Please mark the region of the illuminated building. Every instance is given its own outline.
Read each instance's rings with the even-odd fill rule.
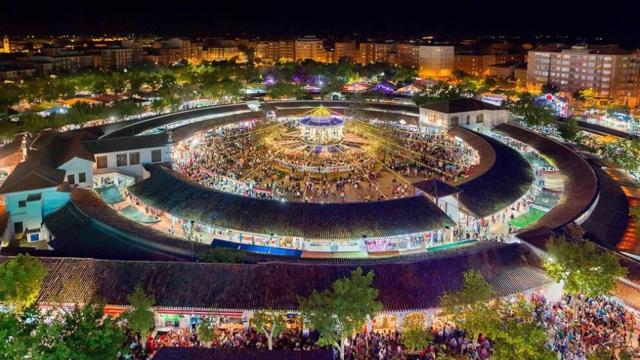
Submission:
[[[203,50],[203,60],[210,61],[227,61],[231,60],[235,58],[237,62],[245,62],[246,58],[245,54],[239,50],[238,46],[212,46]]]
[[[555,86],[561,91],[569,95],[578,90],[587,89],[593,89],[596,98],[603,103],[611,101],[628,105],[635,108],[640,102],[640,54],[628,52],[616,46],[590,46],[582,45],[570,47],[558,44],[546,46],[528,52],[527,87],[540,88],[548,83]]]
[[[11,53],[10,42],[8,35],[4,35],[3,39],[1,52],[4,53]]]
[[[307,37],[297,38],[294,43],[295,61],[302,61],[310,59],[317,62],[321,62],[325,63],[331,61],[331,54],[324,48],[323,44],[323,40],[319,39],[314,36],[305,36]]]
[[[306,143],[317,145],[336,144],[343,140],[344,132],[344,119],[336,115],[325,107],[321,106],[312,111],[309,115],[300,119],[299,124],[302,138]]]
[[[419,76],[424,78],[431,77],[446,77],[450,76],[455,64],[454,51],[454,46],[421,45],[419,48]]]
[[[491,65],[488,68],[488,76],[504,80],[515,80],[518,86],[524,86],[526,83],[526,76],[527,64],[521,61],[513,60],[505,62]]]
[[[356,44],[355,40],[350,41],[336,41],[334,45],[333,61],[338,62],[342,58],[348,58],[355,62],[359,62],[360,61],[359,57],[359,53]]]
[[[364,64],[381,63],[391,63],[390,58],[392,55],[395,56],[395,44],[390,42],[365,42],[360,44],[359,55],[360,53],[360,62]]]
[[[101,68],[108,69],[114,69],[119,68],[130,67],[133,63],[133,56],[134,50],[130,48],[109,48],[107,49],[101,49],[99,52],[99,64]]]
[[[295,60],[295,42],[292,40],[265,40],[256,42],[254,46],[255,50],[255,57],[261,60],[262,63],[268,64],[272,64],[279,61],[284,62],[291,62]]]
[[[419,65],[419,46],[415,44],[409,43],[396,43],[397,65],[408,67],[413,69],[417,69]]]

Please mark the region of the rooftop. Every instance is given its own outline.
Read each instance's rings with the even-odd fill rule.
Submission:
[[[82,133],[68,133],[44,132],[33,140],[28,150],[27,160],[19,163],[5,181],[0,188],[0,193],[4,194],[9,193],[51,187],[56,187],[62,184],[64,180],[65,171],[57,168],[75,157],[93,162],[94,160],[93,156],[83,145],[81,140],[83,135]]]
[[[394,263],[347,262],[339,264],[301,264],[276,261],[256,264],[218,264],[181,262],[123,261],[49,257],[41,259],[47,271],[38,300],[42,304],[87,302],[96,297],[103,299],[107,305],[126,306],[128,295],[138,283],[155,297],[158,307],[167,309],[218,310],[245,310],[269,308],[284,310],[297,309],[297,296],[309,296],[314,290],[328,289],[335,280],[348,276],[357,266],[361,266],[364,272],[375,271],[373,286],[379,290],[379,300],[384,311],[422,310],[436,307],[443,292],[458,290],[462,283],[462,274],[470,268],[481,272],[500,297],[548,285],[550,281],[539,266],[539,259],[523,245],[488,242],[479,246],[468,246],[448,255],[423,260]],[[78,284],[78,287],[68,287],[69,283]],[[0,262],[6,261],[9,257],[0,257]]]
[[[501,108],[497,106],[483,102],[479,100],[471,98],[456,98],[424,105],[420,106],[423,108],[442,113],[453,114],[473,111],[488,110],[501,110]]]
[[[460,193],[462,190],[447,183],[437,179],[429,179],[414,183],[413,182],[413,186],[422,191],[434,197],[442,197]]]
[[[477,216],[482,217],[490,215],[509,206],[525,194],[530,187],[534,179],[533,172],[528,162],[514,149],[488,136],[477,133],[471,132],[484,140],[492,148],[495,155],[495,161],[484,173],[455,186],[463,191],[459,195],[460,202],[470,211]]]
[[[152,176],[132,186],[128,189],[146,204],[181,218],[225,228],[259,234],[304,237],[308,239],[352,239],[384,237],[417,233],[453,225],[453,221],[446,216],[439,208],[424,196],[418,196],[382,201],[351,203],[313,203],[289,202],[252,198],[220,191],[202,186],[161,165],[152,165],[147,167]]]
[[[169,134],[167,133],[162,133],[160,134],[130,136],[111,138],[106,138],[84,141],[83,144],[91,153],[96,154],[107,153],[137,149],[154,148],[163,147],[170,143]]]

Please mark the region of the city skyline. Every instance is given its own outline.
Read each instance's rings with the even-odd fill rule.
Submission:
[[[341,3],[329,2],[313,6],[305,6],[290,0],[276,4],[253,1],[240,3],[192,1],[179,3],[166,1],[129,3],[121,1],[112,2],[106,7],[71,1],[62,4],[42,1],[26,4],[13,4],[7,11],[7,21],[0,25],[0,32],[12,34],[44,34],[155,33],[161,35],[207,36],[233,34],[288,36],[311,34],[340,36],[357,34],[397,36],[417,36],[434,35],[462,37],[488,35],[512,35],[529,36],[539,34],[550,34],[589,39],[600,37],[625,44],[637,45],[633,35],[633,16],[640,11],[640,4],[627,0],[616,0],[596,11],[575,1],[550,4],[534,4],[520,5],[500,0],[489,5],[471,2],[463,4],[408,2],[399,7],[359,2]]]

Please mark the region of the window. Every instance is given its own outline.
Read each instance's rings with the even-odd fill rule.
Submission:
[[[67,180],[70,185],[76,184],[75,183],[75,176],[74,174],[70,174],[67,176]]]
[[[459,117],[457,116],[453,116],[451,119],[451,125],[453,126],[457,126],[459,123]]]
[[[98,169],[107,168],[107,156],[98,156],[96,157],[97,167]]]
[[[86,174],[85,172],[81,172],[81,174],[80,172],[78,176],[79,180],[79,183],[85,183],[87,181],[86,178]]]
[[[154,162],[160,162],[161,160],[161,150],[152,150],[151,153],[151,161]]]
[[[466,125],[469,125],[470,123],[470,115],[467,115],[466,118]]]
[[[19,233],[23,233],[24,229],[23,228],[23,222],[15,222],[14,225],[14,233],[19,234]]]
[[[127,159],[127,154],[118,154],[116,155],[117,165],[118,167],[125,166],[129,165],[128,164]]]
[[[19,201],[18,202],[18,206],[19,208],[23,208],[26,207],[26,200],[21,200]]]
[[[138,152],[131,152],[133,153],[129,153],[129,164],[132,165],[136,165],[140,164],[140,153]]]
[[[476,123],[483,123],[484,119],[483,118],[483,114],[478,114],[476,117]]]

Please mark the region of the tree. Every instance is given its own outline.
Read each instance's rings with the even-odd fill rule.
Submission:
[[[62,317],[60,322],[56,324],[54,331],[61,333],[60,345],[56,346],[53,350],[60,355],[51,358],[60,360],[72,358],[80,360],[105,359],[112,359],[117,358],[119,352],[123,350],[124,340],[125,342],[124,332],[118,326],[115,320],[104,316],[104,304],[98,303],[91,303],[81,307],[76,306],[72,311],[63,313]],[[68,351],[60,351],[66,348]]]
[[[574,91],[572,95],[574,99],[588,107],[592,107],[594,106],[596,102],[595,93],[594,89],[590,88],[585,88],[587,89],[582,89]]]
[[[210,344],[215,338],[215,332],[218,324],[218,320],[214,317],[210,316],[205,316],[207,317],[203,317],[197,327],[197,331],[198,339],[206,344]]]
[[[597,152],[603,157],[618,164],[623,168],[634,173],[640,169],[640,140],[636,139],[619,139],[613,142],[605,142],[597,143]]]
[[[593,243],[588,241],[581,241],[569,242],[563,236],[550,240],[547,246],[549,257],[544,263],[544,267],[551,278],[557,282],[563,282],[565,292],[572,295],[582,294],[588,297],[595,297],[608,294],[614,288],[617,278],[625,275],[627,270],[620,265],[617,256],[609,251],[597,249]]]
[[[565,121],[558,126],[558,130],[561,137],[566,141],[577,142],[579,141],[580,129],[578,125],[577,119],[572,118]]]
[[[327,289],[322,292],[315,291],[307,298],[299,298],[299,307],[305,319],[311,328],[315,329],[321,334],[317,343],[321,346],[333,346],[340,352],[340,359],[344,359],[344,348],[346,339],[361,328],[368,316],[374,314],[380,310],[381,306],[377,300],[378,290],[372,287],[374,273],[371,271],[364,275],[362,269],[359,267],[352,272],[350,277],[337,280],[333,283],[331,289]]]
[[[40,260],[27,255],[19,254],[14,258],[4,263],[0,266],[0,301],[11,305],[18,313],[35,302],[40,291],[46,272],[44,266]]]
[[[547,106],[538,105],[534,104],[533,98],[534,97],[527,93],[523,93],[517,101],[508,101],[506,104],[506,108],[514,114],[515,116],[520,118],[527,126],[534,127],[544,126],[551,123],[556,119],[552,109]]]
[[[477,270],[469,270],[463,274],[463,284],[460,290],[450,293],[444,293],[440,300],[444,316],[475,337],[481,334],[493,341],[496,359],[531,360],[549,360],[553,359],[552,353],[545,348],[546,335],[544,329],[539,326],[530,315],[533,310],[530,305],[522,299],[514,302],[509,302],[494,298],[495,294],[491,287]]]
[[[127,300],[132,308],[122,315],[126,320],[129,327],[130,328],[142,336],[147,336],[153,328],[155,323],[154,314],[152,308],[155,304],[155,300],[153,296],[146,293],[142,287],[138,284],[134,289],[132,293],[127,296]]]
[[[273,338],[278,336],[285,328],[286,322],[284,314],[280,312],[269,310],[262,310],[254,313],[252,320],[255,325],[257,330],[263,332],[267,338],[268,342],[268,346],[269,350],[273,350]]]
[[[487,311],[487,304],[491,299],[495,297],[495,293],[490,284],[488,284],[481,273],[476,270],[468,270],[463,275],[463,281],[460,290],[453,292],[448,292],[443,294],[440,299],[440,304],[444,315],[452,321],[472,334],[477,335],[483,332],[487,322],[491,320],[489,312]]]
[[[303,96],[304,94],[303,90],[297,84],[293,83],[289,83],[279,82],[279,83],[266,87],[266,95],[273,99],[282,98],[297,98]]]
[[[91,303],[80,307],[76,307],[71,310],[51,310],[44,313],[34,306],[25,309],[24,313],[0,312],[0,340],[0,352],[5,359],[59,360],[76,359],[82,360],[99,359],[114,359],[126,352],[124,334],[113,319],[104,316],[103,305],[98,303]]]
[[[537,324],[531,315],[534,310],[531,304],[521,297],[513,302],[501,300],[496,301],[490,308],[489,314],[493,314],[493,321],[488,323],[489,326],[484,330],[484,334],[494,342],[494,355],[496,359],[531,360],[552,360],[556,358],[555,354],[548,350],[545,345],[547,339],[547,335],[545,329]]]
[[[429,344],[429,340],[430,334],[425,328],[424,323],[420,322],[413,321],[409,321],[408,323],[403,324],[401,339],[402,344],[410,351],[408,352],[414,352],[419,349],[425,349]]]

